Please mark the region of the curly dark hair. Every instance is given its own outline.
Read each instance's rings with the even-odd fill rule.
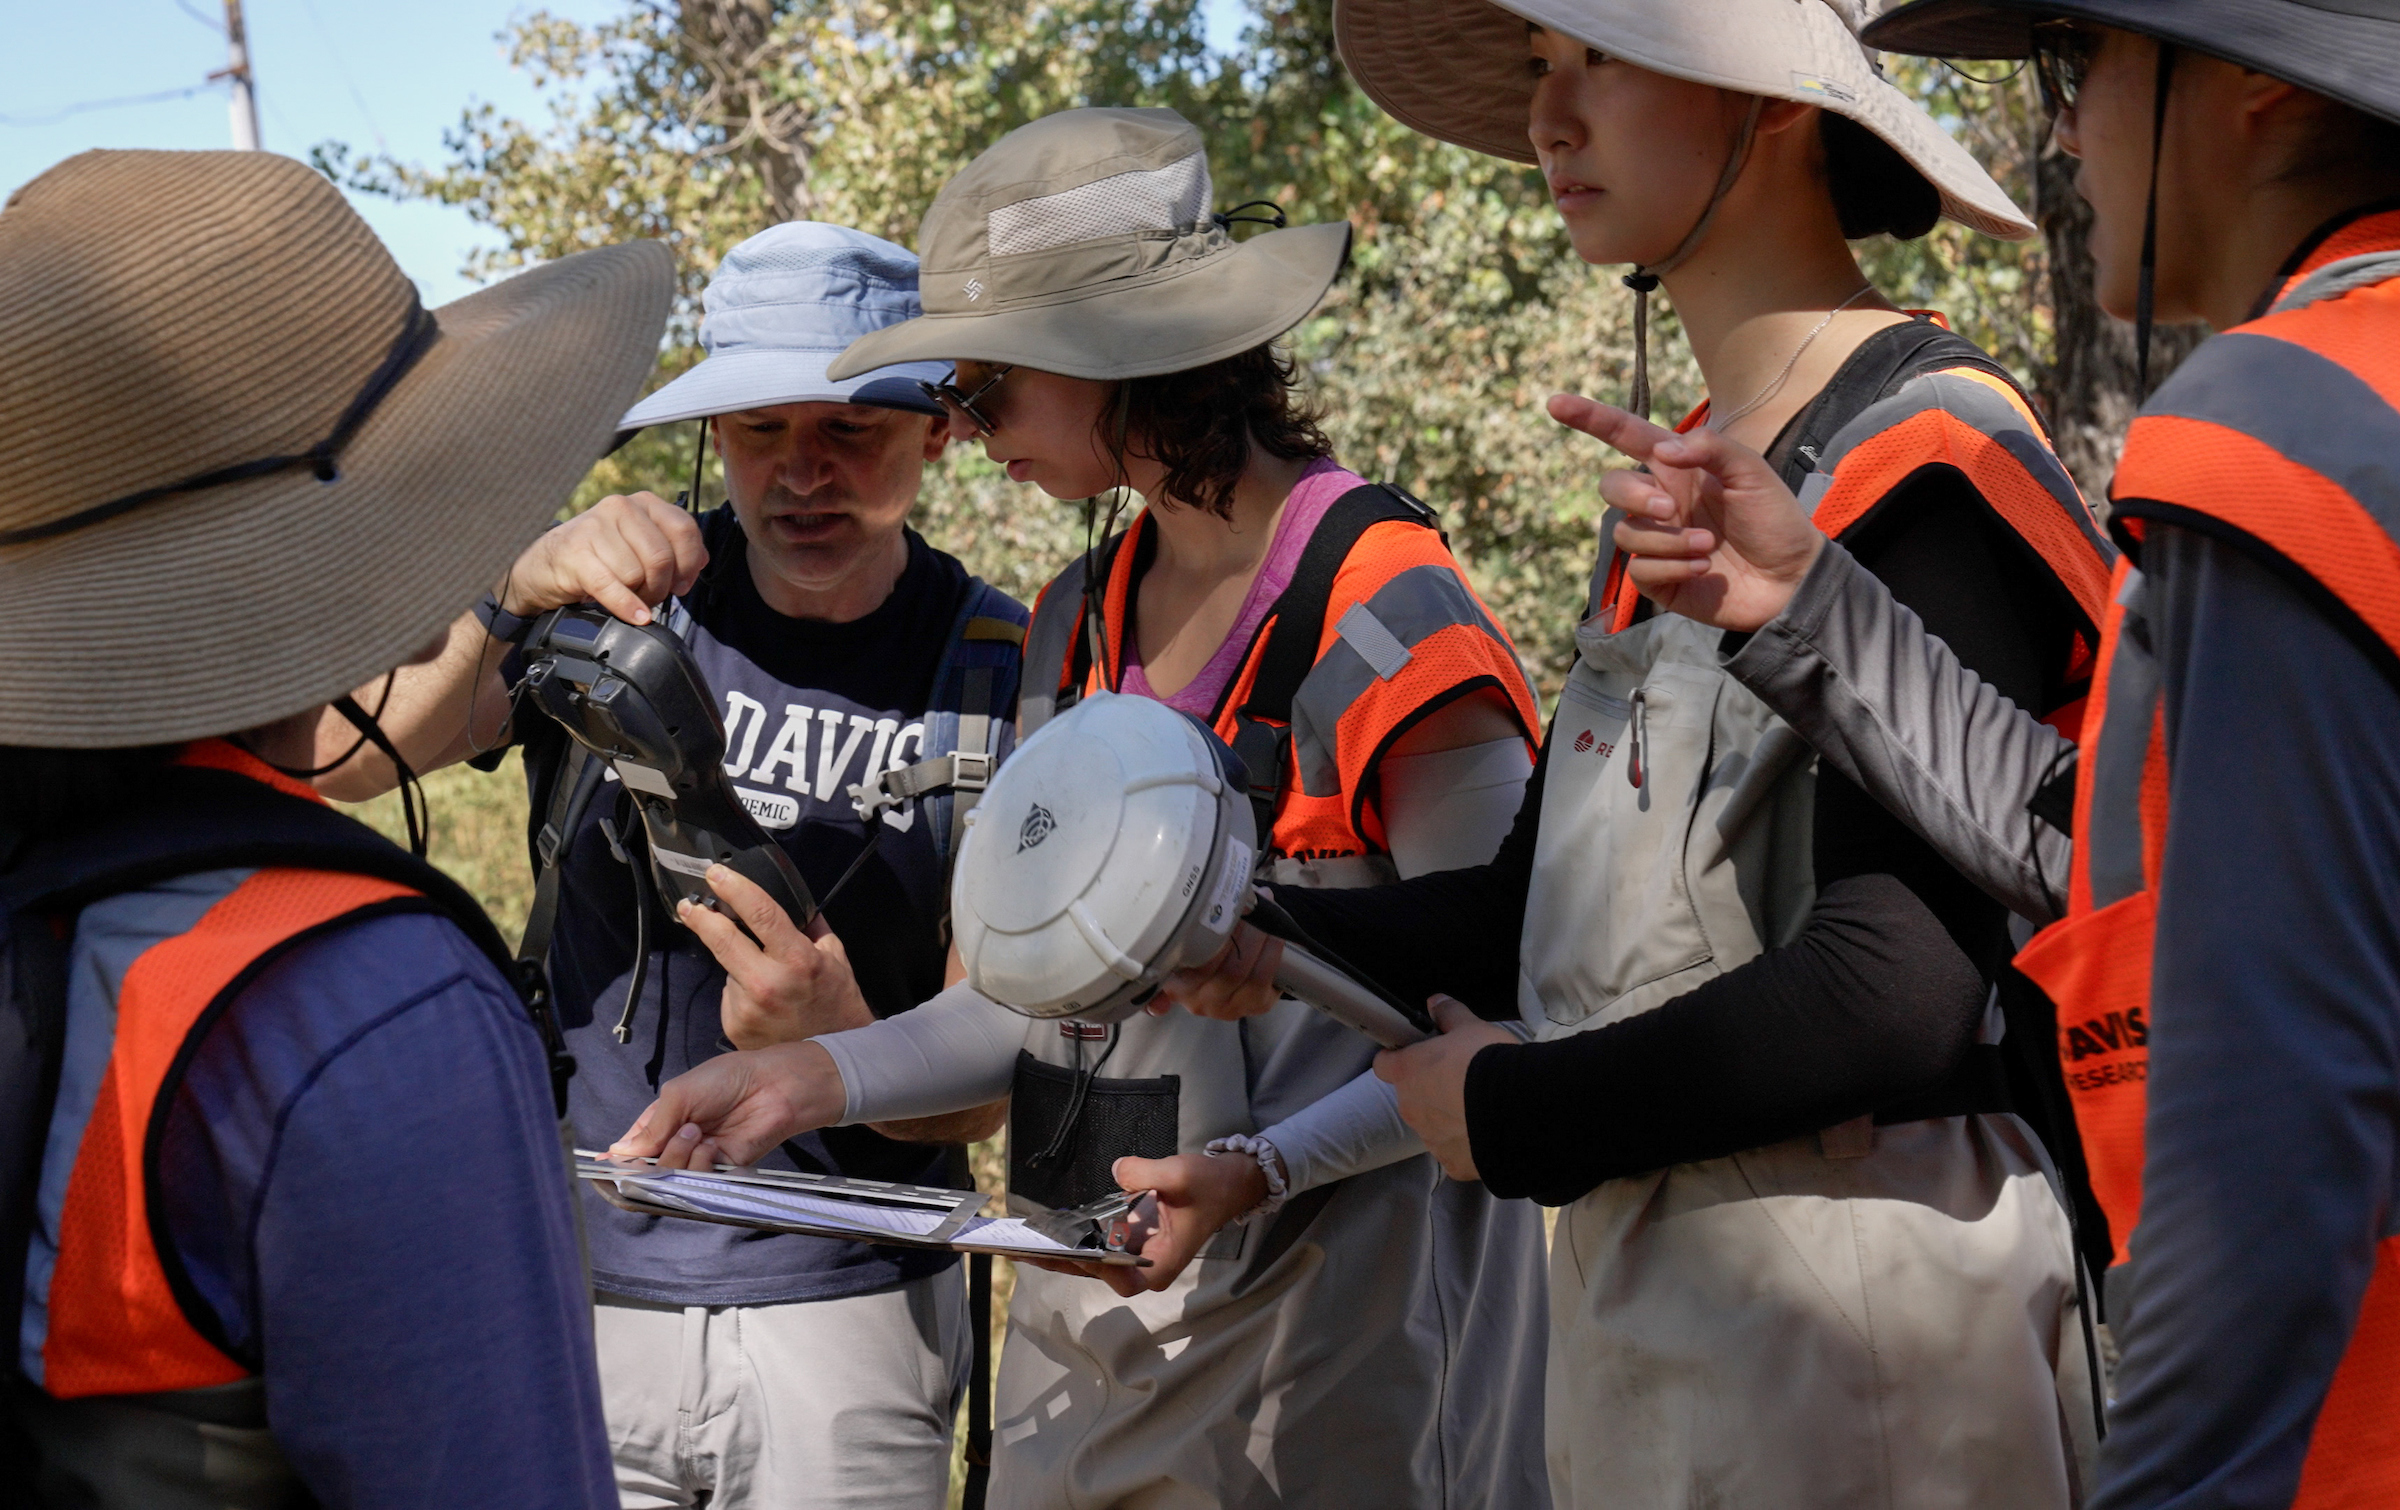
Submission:
[[[1158,462],[1165,471],[1163,494],[1175,501],[1227,518],[1252,443],[1281,460],[1303,460],[1331,455],[1332,445],[1320,427],[1323,412],[1300,394],[1296,364],[1267,343],[1232,357],[1185,371],[1127,380],[1120,393],[1127,449]],[[1118,404],[1105,407],[1103,426],[1120,424]]]

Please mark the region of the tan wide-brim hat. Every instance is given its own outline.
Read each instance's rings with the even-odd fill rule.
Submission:
[[[302,163],[262,152],[84,153],[23,186],[0,212],[0,477],[0,610],[0,743],[72,749],[162,744],[256,727],[359,688],[427,645],[499,579],[599,456],[655,360],[673,288],[672,257],[657,243],[602,248],[538,267],[427,314],[385,248],[329,182]],[[325,445],[378,386],[382,392],[338,448]],[[256,463],[260,474],[209,485],[206,478]],[[327,450],[321,465],[262,466]]]
[[[1430,136],[1518,162],[1537,161],[1527,131],[1534,82],[1528,68],[1527,23],[1539,25],[1649,71],[1746,94],[1799,101],[1848,117],[1889,144],[1938,190],[1945,217],[1987,235],[2012,240],[2033,236],[2035,226],[1964,148],[1879,73],[1854,33],[1855,20],[1827,0],[1510,0],[1505,8],[1485,0],[1335,0],[1337,50],[1362,89],[1396,119]]]
[[[1003,137],[946,185],[926,214],[920,237],[919,291],[925,314],[857,339],[827,371],[835,379],[910,360],[969,360],[1027,367],[1085,379],[1120,380],[1183,371],[1230,357],[1274,339],[1304,319],[1323,297],[1347,260],[1351,227],[1342,222],[1269,230],[1237,243],[1213,215],[1211,179],[1201,134],[1168,109],[1082,109],[1046,116]]]

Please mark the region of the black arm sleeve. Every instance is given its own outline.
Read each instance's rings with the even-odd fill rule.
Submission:
[[[1799,1136],[1913,1097],[1960,1073],[1978,1036],[1990,980],[2009,955],[2005,914],[1850,782],[1820,769],[1813,818],[1818,902],[1799,936],[1652,1012],[1559,1041],[1485,1049],[1470,1066],[1466,1107],[1476,1162],[1494,1193],[1565,1203],[1603,1180]],[[1961,478],[1931,472],[1886,504],[1850,547],[1970,667],[2024,707],[2050,707],[2076,621],[2054,577]]]
[[[1382,886],[1356,889],[1276,888],[1275,898],[1310,935],[1357,968],[1368,969],[1387,990],[1406,1002],[1421,1003],[1437,991],[1451,994],[1489,1020],[1516,1018],[1518,961],[1549,747],[1545,739],[1511,828],[1492,861],[1482,866],[1433,873]]]

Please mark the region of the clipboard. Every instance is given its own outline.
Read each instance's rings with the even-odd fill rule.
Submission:
[[[1113,1212],[1072,1213],[1068,1221],[1032,1222],[1019,1217],[983,1217],[984,1193],[808,1173],[719,1166],[710,1171],[660,1169],[654,1159],[620,1161],[581,1148],[575,1151],[576,1173],[613,1204],[638,1214],[891,1245],[1146,1268],[1147,1262],[1111,1243],[1124,1230]]]

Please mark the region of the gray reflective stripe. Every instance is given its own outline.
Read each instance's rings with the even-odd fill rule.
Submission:
[[[1337,625],[1337,632],[1376,672],[1379,678],[1388,682],[1405,667],[1413,656],[1363,602],[1352,606]]]
[[[2178,417],[2217,425],[2256,439],[2294,463],[2322,475],[2343,489],[2395,537],[2400,537],[2400,414],[2375,389],[2342,365],[2290,341],[2236,331],[2219,336],[2199,346],[2145,407],[2141,417]]]
[[[1797,494],[1797,500],[1804,512],[1812,516],[1830,489],[1833,480],[1830,472],[1821,470],[1812,473],[1805,478]]]
[[[1027,737],[1053,717],[1057,709],[1057,690],[1065,673],[1073,638],[1081,616],[1086,557],[1079,555],[1051,582],[1034,613],[1024,646],[1023,680],[1019,700],[1019,729]]]
[[[125,974],[144,952],[191,929],[208,910],[255,872],[244,868],[204,872],[95,902],[79,913],[69,959],[67,1020],[58,1093],[45,1143],[26,1264],[26,1282],[20,1323],[20,1360],[25,1373],[37,1384],[43,1382],[42,1348],[46,1340],[49,1301],[69,1180],[113,1054],[119,993]]]
[[[1943,412],[1987,436],[2002,447],[2048,493],[2096,550],[2111,558],[2115,554],[2097,530],[2079,488],[2043,438],[2028,427],[2026,419],[2006,398],[1979,380],[1951,372],[1934,372],[1909,380],[1895,394],[1867,408],[1835,434],[1819,464],[1819,474],[1831,474],[1860,444],[1919,414],[1931,411]]]
[[[1338,723],[1345,712],[1381,676],[1346,636],[1337,638],[1308,673],[1294,697],[1291,727],[1294,764],[1303,793],[1321,797],[1339,792]],[[1437,631],[1456,625],[1475,625],[1499,640],[1500,636],[1453,568],[1431,563],[1407,569],[1386,582],[1364,605],[1396,646],[1407,652]]]
[[[2142,613],[2145,590],[2139,573],[2130,576],[2120,598],[2127,606],[2114,649],[2098,746],[2094,753],[2093,785],[2086,850],[2093,907],[2097,910],[2145,888],[2141,792],[2161,688],[2159,669]]]
[[[2338,296],[2400,276],[2400,251],[2386,249],[2343,258],[2316,269],[2277,301],[2269,314],[2279,313]]]

